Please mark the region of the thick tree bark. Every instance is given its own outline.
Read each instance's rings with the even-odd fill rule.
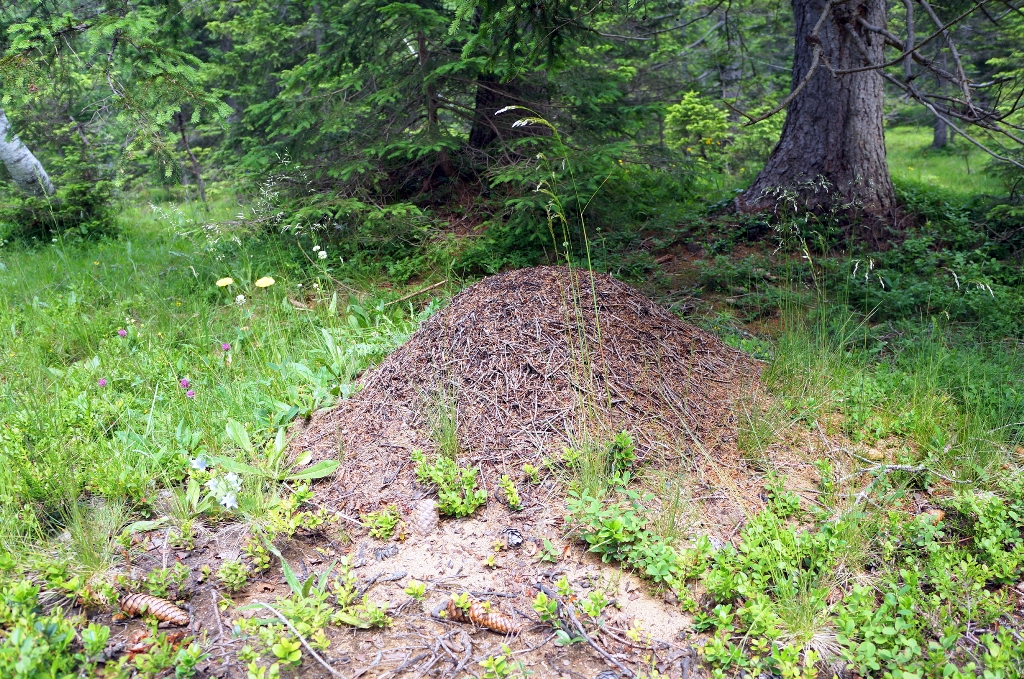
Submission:
[[[514,113],[502,116],[495,116],[496,112],[507,106],[516,105],[524,105],[517,85],[514,81],[509,83],[501,83],[499,78],[493,74],[483,74],[478,77],[474,109],[474,117],[469,137],[469,146],[476,149],[484,149],[497,140],[502,140],[511,135],[511,124],[520,117]]]
[[[738,207],[745,211],[773,209],[778,201],[778,189],[795,190],[807,208],[814,209],[839,204],[850,205],[850,210],[882,217],[894,208],[895,196],[886,161],[883,127],[883,77],[876,70],[833,76],[827,65],[838,71],[866,66],[862,48],[872,63],[883,63],[883,38],[864,29],[858,24],[858,17],[875,26],[884,26],[886,22],[885,0],[848,0],[835,4],[818,35],[822,49],[822,62],[790,105],[780,139],[762,171],[748,190],[737,199]],[[814,52],[813,30],[826,6],[826,0],[792,0],[796,27],[792,87],[797,88],[811,68]]]
[[[55,189],[48,175],[40,162],[11,130],[11,126],[3,110],[0,108],[0,160],[5,166],[17,186],[23,191],[32,195],[52,195]]]
[[[932,148],[940,149],[946,146],[949,140],[949,129],[946,121],[941,118],[936,117],[934,124]]]

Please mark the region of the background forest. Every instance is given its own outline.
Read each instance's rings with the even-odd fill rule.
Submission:
[[[0,677],[320,676],[314,648],[348,674],[371,667],[332,660],[335,629],[386,629],[397,617],[343,557],[321,574],[291,571],[285,546],[326,534],[348,549],[366,536],[397,544],[404,525],[394,507],[333,522],[309,488],[338,465],[306,466],[285,455],[283,429],[355,393],[357,376],[381,362],[454,295],[485,275],[542,264],[568,264],[611,274],[764,364],[764,397],[736,401],[736,445],[766,504],[714,549],[684,509],[698,494],[639,467],[612,473],[583,498],[581,457],[633,450],[620,437],[538,468],[509,471],[502,498],[547,482],[578,493],[564,513],[565,529],[537,557],[545,564],[586,548],[645,581],[645,589],[692,616],[693,663],[633,657],[632,677],[1024,677],[1024,196],[1024,9],[1019,2],[692,0],[666,2],[293,0],[11,0],[0,12]],[[122,639],[111,613],[130,591],[197,606],[212,597],[225,622],[176,636],[147,617],[148,636]],[[430,671],[495,678],[548,674],[496,643],[475,647],[472,663]],[[201,571],[174,560],[219,530],[235,526],[245,548]],[[243,614],[246,586],[279,581],[272,619]],[[596,638],[616,607],[593,591],[581,631]],[[408,579],[395,586],[408,613],[434,586]],[[657,629],[629,628],[633,648],[658,649]],[[554,617],[559,653],[585,645]],[[546,624],[553,615],[539,597],[530,609]],[[856,153],[884,134],[880,157]],[[849,99],[840,82],[876,87]],[[557,594],[582,602],[567,581]]]

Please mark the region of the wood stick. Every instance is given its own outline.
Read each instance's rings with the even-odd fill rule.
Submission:
[[[442,281],[431,285],[393,301],[385,304],[384,306],[388,306],[402,302],[417,296],[423,293],[434,289],[448,283],[448,278]]]

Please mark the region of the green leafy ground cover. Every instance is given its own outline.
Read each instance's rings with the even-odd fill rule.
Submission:
[[[1024,288],[1012,241],[978,226],[987,213],[969,200],[905,181],[900,192],[921,218],[899,245],[885,252],[837,253],[827,218],[748,226],[704,238],[694,204],[673,205],[667,192],[654,194],[672,213],[637,214],[594,249],[597,264],[645,285],[672,307],[684,296],[702,299],[691,318],[768,361],[765,401],[739,405],[740,448],[762,474],[770,508],[740,529],[736,545],[714,550],[707,541],[690,542],[663,517],[665,506],[638,489],[626,439],[597,448],[613,457],[586,468],[612,470],[605,479],[587,475],[569,509],[579,539],[603,556],[647,575],[655,587],[670,588],[695,618],[704,664],[717,677],[765,670],[784,677],[832,676],[817,660],[829,656],[864,677],[1021,676],[1019,584],[1024,577],[1024,483],[1021,473],[1024,409]],[[112,570],[136,530],[151,529],[161,491],[174,492],[168,527],[186,545],[196,521],[247,521],[256,536],[284,536],[326,520],[308,506],[307,467],[287,465],[280,455],[279,428],[352,392],[352,377],[400,344],[437,305],[421,298],[389,305],[425,283],[454,277],[452,260],[506,239],[509,254],[523,241],[513,219],[493,235],[463,243],[442,233],[417,214],[392,214],[343,236],[267,229],[268,207],[218,204],[209,215],[170,203],[124,207],[116,238],[43,244],[8,243],[0,251],[0,590],[0,676],[36,678],[105,672],[107,676],[192,676],[203,645],[162,641],[128,661],[102,663],[108,629],[52,608],[53,602],[78,603],[93,611],[111,607],[117,592]],[[372,601],[358,598],[349,566],[334,565],[302,582],[290,573],[291,594],[276,605],[290,623],[249,630],[253,640],[240,657],[253,677],[271,678],[307,657],[294,632],[323,647],[325,625],[386,626],[388,616]],[[860,446],[889,446],[886,459],[820,456],[813,460],[818,486],[799,497],[787,488],[766,450],[793,429],[814,435],[822,429]],[[227,563],[213,576],[229,590],[281,558],[273,543],[252,539],[242,561]],[[704,255],[674,280],[659,272],[654,256],[701,238]],[[626,167],[618,186],[626,192],[666,186]],[[166,593],[181,573],[152,571],[141,585],[153,594]],[[433,273],[410,288],[400,287],[414,271]],[[381,530],[394,528],[392,517],[366,518]],[[920,495],[944,515],[918,512]],[[638,249],[644,227],[662,235]],[[507,255],[494,246],[486,270]],[[457,500],[475,497],[471,478]]]

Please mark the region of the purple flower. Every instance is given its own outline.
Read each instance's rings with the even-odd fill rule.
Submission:
[[[190,382],[187,378],[182,378],[179,382],[180,386],[185,389],[188,389],[191,383]]]
[[[188,390],[185,394],[187,398],[194,399],[196,393],[192,390]]]
[[[126,337],[128,333],[125,329],[118,329],[117,334],[121,337]]]
[[[231,345],[228,343],[222,343],[221,347],[223,351],[227,352],[231,350]]]
[[[98,379],[97,384],[100,387],[104,387],[107,385],[107,381],[105,378],[102,378]]]

